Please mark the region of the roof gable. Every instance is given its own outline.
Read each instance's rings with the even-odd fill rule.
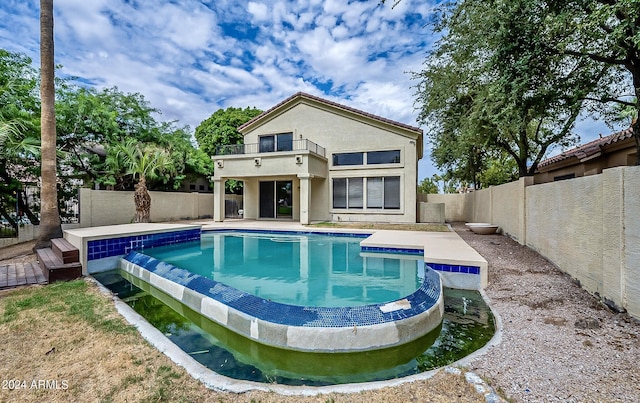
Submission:
[[[356,120],[375,125],[385,127],[397,132],[404,133],[410,137],[419,138],[421,143],[423,133],[422,129],[375,115],[303,92],[298,92],[237,128],[240,133],[245,134],[250,131],[284,112],[301,103],[309,104],[335,113],[344,115]]]

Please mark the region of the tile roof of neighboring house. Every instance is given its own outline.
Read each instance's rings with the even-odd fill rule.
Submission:
[[[631,127],[626,129],[592,141],[542,161],[538,164],[538,168],[540,168],[554,164],[568,159],[574,157],[582,161],[587,160],[591,157],[599,155],[603,147],[613,144],[626,139],[633,137],[633,132]]]
[[[420,133],[421,135],[423,133],[422,129],[409,125],[366,112],[331,101],[303,92],[299,92],[291,96],[242,125],[238,129],[239,131],[268,115],[273,111],[297,98],[306,98],[312,100],[340,109],[364,116],[373,119],[389,124]]]

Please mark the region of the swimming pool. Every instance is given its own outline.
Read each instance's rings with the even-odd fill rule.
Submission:
[[[202,234],[202,240],[145,249],[144,254],[215,281],[264,299],[290,305],[325,307],[347,307],[390,302],[414,293],[422,284],[424,277],[424,264],[421,256],[414,254],[399,254],[361,253],[360,241],[368,236],[331,236],[315,234],[294,234],[215,232]]]
[[[193,310],[239,334],[264,344],[286,349],[317,352],[364,351],[398,346],[419,338],[441,325],[443,310],[442,284],[439,275],[415,258],[396,259],[387,255],[360,252],[343,239],[335,240],[323,235],[312,236],[304,233],[236,232],[230,234],[202,234],[200,253],[187,244],[180,244],[170,247],[174,251],[183,249],[188,251],[172,263],[163,249],[155,258],[153,248],[129,252],[121,261],[121,268],[126,272],[169,294]],[[256,271],[264,274],[249,279],[241,278],[241,283],[249,284],[248,288],[228,285],[239,275],[226,273],[234,264],[241,264],[245,272]],[[271,294],[280,298],[291,297],[298,303],[311,294],[331,294],[322,305],[311,304],[315,296],[300,305],[272,300]],[[262,294],[262,286],[271,283],[276,276],[282,279],[279,292],[268,290]],[[208,255],[193,271],[177,266],[189,261],[198,262],[202,255]],[[324,274],[313,283],[308,282],[316,271]],[[366,279],[362,275],[366,270],[378,275]],[[345,288],[354,288],[348,297],[343,293]],[[290,278],[303,279],[296,286]],[[242,253],[230,253],[234,249],[242,249]],[[401,280],[390,286],[391,279]],[[259,262],[257,257],[264,257],[266,261]],[[336,272],[332,280],[327,274]],[[292,265],[283,266],[288,259]],[[362,258],[358,267],[354,262]],[[213,269],[207,262],[214,262]],[[268,279],[261,277],[268,272]]]

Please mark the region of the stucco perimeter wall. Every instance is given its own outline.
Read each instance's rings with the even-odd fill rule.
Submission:
[[[133,192],[95,190],[80,188],[80,227],[89,227],[132,223],[135,215],[135,208],[133,196]],[[213,195],[208,193],[158,192],[150,192],[151,200],[151,221],[157,222],[187,219],[207,218],[213,215]]]
[[[606,302],[626,309],[633,317],[640,318],[640,214],[640,167],[621,167],[604,170],[602,174],[526,187],[526,244],[548,258],[562,270],[578,280],[584,288],[603,297]]]
[[[579,282],[585,289],[602,297],[606,302],[625,309],[633,316],[640,319],[640,166],[605,169],[602,174],[536,185],[532,185],[531,178],[522,178],[518,181],[467,194],[441,195],[428,195],[428,202],[445,203],[446,221],[487,222],[498,224],[504,233],[537,251]]]
[[[445,203],[445,219],[447,222],[468,221],[472,214],[472,203],[468,203],[470,194],[427,194],[427,203]]]
[[[603,175],[595,175],[559,182],[553,182],[534,186],[527,189],[527,198],[528,204],[526,221],[528,234],[526,244],[546,257],[572,277],[578,279],[585,288],[592,292],[603,293],[603,250],[610,248],[603,244]]]

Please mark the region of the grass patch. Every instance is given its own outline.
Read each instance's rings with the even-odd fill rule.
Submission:
[[[311,227],[330,228],[351,228],[358,229],[381,230],[392,230],[415,231],[438,232],[451,232],[450,228],[444,224],[421,223],[411,224],[377,223],[334,222],[321,222],[308,225]]]
[[[108,315],[107,308],[98,294],[88,292],[89,285],[82,279],[68,282],[58,282],[45,287],[27,289],[15,292],[4,300],[4,313],[0,319],[0,323],[10,323],[15,320],[20,312],[30,310],[38,310],[48,313],[65,313],[68,321],[81,321],[90,326],[104,331],[116,333],[130,333],[135,332],[135,328],[124,323],[120,320],[115,320],[113,315]]]

